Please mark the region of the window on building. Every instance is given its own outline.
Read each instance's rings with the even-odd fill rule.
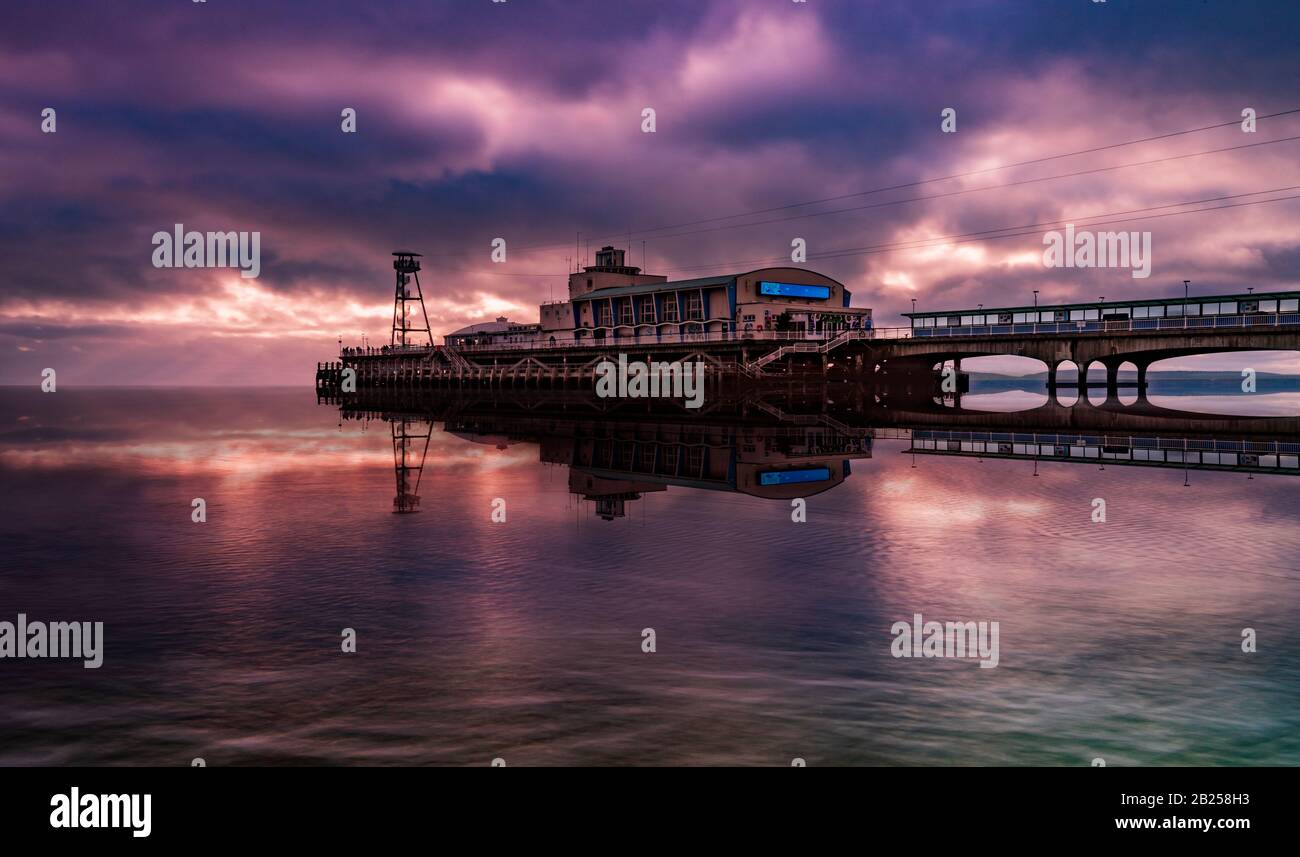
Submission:
[[[620,302],[620,324],[625,325],[633,325],[633,308],[632,301],[630,298]]]
[[[663,314],[665,322],[675,322],[679,321],[678,303],[676,294],[668,294],[663,299]]]
[[[612,309],[609,303],[602,303],[597,306],[598,320],[598,326],[612,326]]]
[[[703,319],[703,307],[700,293],[696,292],[691,292],[687,294],[687,318],[691,320],[699,320]]]
[[[652,323],[656,321],[655,313],[654,298],[650,296],[646,296],[641,299],[641,318],[642,322],[647,322]]]

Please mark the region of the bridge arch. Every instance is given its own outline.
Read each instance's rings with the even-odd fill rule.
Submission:
[[[1165,387],[1163,393],[1156,396],[1152,403],[1163,407],[1185,409],[1195,412],[1228,415],[1280,417],[1300,416],[1300,404],[1293,403],[1288,396],[1281,395],[1289,392],[1286,385],[1270,377],[1270,373],[1294,375],[1300,367],[1300,351],[1277,349],[1236,349],[1190,355],[1181,354],[1154,360],[1149,364],[1148,371],[1161,372],[1217,372],[1221,375],[1212,381],[1194,376],[1182,379],[1176,388]],[[1190,404],[1179,395],[1211,395],[1215,399]]]
[[[1136,387],[1122,386],[1118,391],[1118,401],[1125,406],[1133,405],[1145,397],[1145,392],[1140,385]],[[1125,360],[1117,366],[1117,373],[1120,383],[1130,382],[1137,383],[1138,379],[1138,367],[1132,360]]]
[[[1077,385],[1080,379],[1080,366],[1072,360],[1064,359],[1049,366],[1049,397],[1054,399],[1056,403],[1062,406],[1070,407],[1078,403],[1080,389]]]
[[[1094,359],[1087,362],[1086,373],[1086,389],[1080,392],[1081,397],[1086,395],[1089,402],[1095,405],[1101,405],[1108,401],[1112,391],[1109,385],[1112,370],[1113,362],[1108,360]]]

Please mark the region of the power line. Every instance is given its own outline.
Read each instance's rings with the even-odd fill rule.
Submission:
[[[959,190],[819,212],[814,212],[788,217],[719,226],[658,236],[662,239],[805,219],[894,206],[908,203],[945,198],[975,193],[1107,172],[1129,168],[1152,165],[1195,157],[1300,140],[1300,135],[1176,155],[1123,164],[1093,168],[1049,176],[1026,179],[1000,184]]]
[[[638,235],[767,213],[914,187],[1042,163],[1076,156],[1104,151],[1237,125],[1242,121],[1238,119],[1154,135],[1127,141],[1098,146],[985,168],[837,195],[737,213],[634,230],[630,234]],[[1300,107],[1257,116],[1256,120],[1274,118],[1300,113]],[[517,251],[544,249],[567,246],[567,242],[520,246]],[[629,233],[624,231],[615,237],[626,237]],[[599,237],[611,237],[614,233],[606,233]]]
[[[870,255],[898,250],[922,249],[948,243],[963,244],[1032,234],[1044,227],[1070,223],[1095,226],[1162,218],[1222,209],[1264,204],[1300,198],[1296,195],[1265,200],[1170,212],[1142,217],[1126,217],[1128,215],[1168,208],[1187,206],[1300,189],[1299,185],[1240,194],[1196,200],[1151,207],[1052,220],[975,232],[938,236],[907,242],[896,242],[852,248],[844,248],[809,254],[810,258],[827,259],[863,255]],[[712,268],[785,263],[788,257],[769,257],[662,269],[668,271],[688,271]],[[1111,217],[1120,217],[1115,220],[1088,222]]]
[[[1070,223],[1087,226],[1096,226],[1173,216],[1295,199],[1300,195],[1238,204],[1177,211],[1148,217],[1131,217],[1127,216],[1166,209],[1211,203],[1300,189],[1300,184],[1252,192],[1248,192],[1125,210],[1062,218],[977,231],[936,236],[908,241],[892,242],[811,253],[809,258],[828,259],[925,248],[950,243],[962,244],[1032,234],[1042,228]],[[662,268],[663,271],[692,271],[753,265],[770,265],[788,262],[788,258],[783,256],[746,259]],[[561,276],[542,274],[513,274],[494,272],[487,269],[462,272],[468,274],[534,277]],[[1123,219],[1100,222],[1087,222],[1116,216]]]

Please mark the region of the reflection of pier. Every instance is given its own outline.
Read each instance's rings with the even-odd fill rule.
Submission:
[[[1143,399],[1127,406],[1115,400],[1093,405],[1084,393],[1073,405],[1061,405],[1053,397],[1039,407],[1013,412],[994,412],[973,410],[941,404],[937,402],[915,400],[883,410],[878,418],[891,426],[937,426],[966,429],[1021,428],[1050,431],[1065,431],[1136,433],[1171,430],[1203,435],[1222,434],[1232,436],[1300,436],[1300,417],[1245,416],[1198,413],[1161,407]]]
[[[982,412],[930,403],[889,410],[888,422],[906,431],[913,442],[907,452],[989,458],[1020,458],[1033,460],[1127,464],[1195,469],[1300,474],[1295,455],[1300,452],[1300,417],[1260,417],[1195,413],[1160,407],[1142,399],[1128,406],[1111,399],[1100,405],[1091,404],[1084,392],[1074,405],[1061,405],[1053,398],[1040,407],[1009,413]]]
[[[807,497],[833,489],[850,477],[852,460],[871,458],[876,439],[903,439],[912,454],[1123,464],[1256,473],[1300,474],[1300,418],[1223,416],[1176,411],[1141,402],[1129,406],[1055,403],[1015,413],[994,413],[947,407],[921,395],[883,401],[852,384],[827,384],[758,396],[754,391],[723,391],[698,413],[662,400],[608,400],[569,391],[527,395],[441,395],[425,391],[396,396],[372,391],[324,401],[340,405],[344,420],[382,419],[391,423],[397,488],[394,511],[417,510],[420,475],[433,426],[474,442],[538,444],[540,461],[568,466],[570,492],[594,504],[601,519],[624,517],[628,503],[673,488],[731,492],[772,499]]]
[[[391,423],[398,494],[394,501],[395,512],[417,510],[419,475],[433,425],[440,422],[442,431],[473,441],[500,444],[523,441],[538,444],[540,461],[568,466],[570,492],[595,504],[597,515],[607,520],[625,516],[627,503],[673,487],[742,493],[769,499],[807,497],[835,488],[851,475],[851,460],[871,457],[871,429],[852,426],[827,413],[825,396],[782,401],[787,409],[813,407],[820,411],[791,413],[777,405],[740,398],[713,402],[714,414],[696,414],[650,402],[638,408],[559,393],[535,398],[447,397],[380,401],[368,395],[362,408],[343,406],[344,419],[383,419]]]
[[[911,446],[903,452],[924,454],[1103,464],[1117,464],[1204,470],[1222,470],[1242,472],[1300,474],[1300,437],[1288,441],[1116,434],[1078,434],[915,429],[911,431]]]

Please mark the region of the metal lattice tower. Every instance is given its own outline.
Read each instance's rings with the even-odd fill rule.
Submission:
[[[418,276],[421,266],[418,258],[421,254],[410,251],[399,250],[392,253],[395,258],[393,265],[396,275],[396,282],[392,334],[390,345],[395,347],[422,344],[411,341],[413,334],[422,334],[428,345],[432,346],[432,337]],[[410,308],[411,303],[418,303],[420,316],[423,320],[423,327],[413,327]],[[414,295],[410,287],[414,280]]]

